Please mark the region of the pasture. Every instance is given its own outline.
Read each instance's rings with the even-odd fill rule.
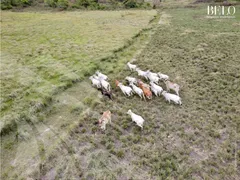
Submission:
[[[29,104],[33,103],[34,107],[40,103],[41,108],[31,113],[27,112],[19,121],[14,133],[14,128],[4,136],[1,149],[3,165],[1,177],[5,179],[24,179],[28,178],[49,179],[183,179],[236,179],[240,178],[239,171],[240,148],[239,135],[240,67],[239,63],[240,55],[240,9],[237,5],[236,18],[232,19],[206,19],[206,4],[175,8],[176,2],[173,7],[159,9],[157,16],[155,11],[121,11],[101,12],[97,15],[92,12],[72,12],[66,13],[66,19],[56,13],[40,13],[39,17],[32,13],[23,13],[17,16],[13,13],[3,12],[2,27],[6,26],[2,32],[2,63],[5,76],[1,76],[4,90],[3,96],[1,100],[4,104],[1,115],[17,116],[22,111],[29,111]],[[115,85],[114,80],[124,81],[125,76],[137,76],[137,72],[130,72],[126,65],[132,58],[136,58],[135,64],[144,70],[160,71],[169,75],[172,80],[181,86],[180,95],[182,99],[182,106],[170,104],[162,97],[155,97],[151,100],[143,101],[136,95],[127,99]],[[93,88],[88,78],[97,68],[109,76],[114,96],[113,102],[102,96],[100,92]],[[105,110],[110,110],[112,114],[112,123],[107,125],[104,133],[95,123]],[[127,113],[128,109],[142,116],[146,120],[143,130],[134,124]],[[17,29],[10,22],[3,19],[9,19],[19,23]],[[75,21],[83,16],[89,17],[78,23],[84,23],[79,25]],[[22,24],[24,18],[28,18],[27,30]],[[36,26],[42,23],[41,28]],[[166,86],[161,82],[162,88]],[[44,19],[50,20],[49,24]],[[49,31],[43,31],[46,27]]]
[[[5,133],[14,128],[14,124],[28,115],[30,106],[33,112],[38,111],[48,104],[51,100],[53,95],[72,85],[74,82],[82,80],[95,70],[104,68],[103,61],[107,58],[113,56],[113,52],[119,50],[130,43],[131,38],[139,33],[140,30],[146,28],[149,22],[156,15],[156,11],[149,11],[138,10],[134,11],[123,11],[113,12],[109,11],[67,12],[58,12],[54,13],[44,12],[26,12],[22,13],[6,12],[2,12],[1,34],[2,38],[1,43],[1,104],[1,129]],[[108,72],[113,71],[109,67]]]

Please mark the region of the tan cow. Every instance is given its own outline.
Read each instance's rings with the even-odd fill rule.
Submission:
[[[168,80],[167,80],[165,81],[164,81],[166,85],[167,91],[170,91],[171,88],[174,92],[175,90],[175,92],[179,97],[179,93],[180,87],[179,85]]]
[[[143,81],[138,80],[138,85],[142,90],[144,94],[148,99],[152,99],[152,93],[150,89],[150,86],[149,85],[142,82]]]
[[[111,123],[111,113],[108,109],[108,111],[105,111],[102,116],[98,121],[99,123],[99,127],[100,125],[101,129],[105,130],[106,129],[106,125],[107,123]]]

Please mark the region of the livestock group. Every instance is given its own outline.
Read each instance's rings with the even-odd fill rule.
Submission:
[[[139,78],[129,76],[125,77],[127,84],[125,84],[119,80],[115,80],[116,87],[119,87],[123,94],[128,97],[132,96],[135,94],[139,96],[142,99],[146,101],[146,99],[151,100],[154,94],[157,98],[162,95],[168,103],[174,102],[175,104],[182,105],[181,99],[179,95],[180,87],[178,84],[171,81],[170,80],[169,76],[160,72],[156,73],[149,70],[145,71],[141,70],[137,65],[128,62],[127,65],[131,72],[136,72]],[[113,100],[111,88],[108,77],[104,74],[97,70],[96,73],[88,78],[92,81],[92,86],[96,87],[100,92],[101,90],[102,95],[106,96],[110,99]],[[107,122],[111,122],[111,112],[106,110],[98,121],[101,128],[105,130]],[[134,122],[143,129],[143,124],[145,120],[141,116],[134,113],[130,110],[126,113],[129,114]],[[159,85],[160,81],[164,82],[166,87],[166,91]],[[144,79],[147,83],[143,82],[140,78]],[[175,94],[169,92],[171,91],[175,93]]]

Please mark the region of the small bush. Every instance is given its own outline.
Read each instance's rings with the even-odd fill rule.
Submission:
[[[127,8],[136,8],[140,6],[140,2],[139,4],[136,0],[125,0],[123,3],[126,9]]]
[[[44,3],[49,6],[51,7],[55,7],[53,8],[57,7],[57,0],[44,0]]]
[[[117,152],[116,155],[117,157],[122,158],[124,157],[124,152],[121,150]]]
[[[85,127],[84,129],[81,130],[81,133],[85,133],[86,131]]]
[[[58,0],[57,3],[57,7],[65,9],[68,7],[68,0]]]
[[[112,148],[112,150],[111,148],[109,152],[112,154],[116,155],[116,151]]]
[[[22,4],[24,6],[31,5],[32,4],[32,0],[20,0],[20,4]]]
[[[97,127],[93,127],[92,129],[92,133],[93,133],[97,132],[98,128]]]
[[[90,97],[86,97],[85,99],[84,97],[83,103],[87,105],[91,105],[93,101],[94,100]]]
[[[10,9],[14,6],[21,6],[23,7],[28,6],[32,4],[33,0],[2,0],[1,3],[1,9],[3,10]]]
[[[4,10],[11,9],[12,8],[12,4],[10,0],[2,0],[1,3],[1,9]]]
[[[99,5],[96,0],[77,0],[76,3],[80,6],[87,8],[94,9],[98,9]]]

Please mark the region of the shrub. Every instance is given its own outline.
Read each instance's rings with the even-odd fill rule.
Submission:
[[[86,129],[84,127],[81,131],[81,133],[85,133],[86,131]]]
[[[78,5],[83,7],[88,8],[89,7],[91,9],[98,9],[99,5],[96,0],[78,0],[76,1]]]
[[[139,7],[140,4],[136,2],[138,1],[134,0],[125,0],[123,3],[126,9],[127,8],[135,8]]]
[[[87,8],[90,4],[89,0],[78,0],[76,1],[79,6],[83,6],[83,7]]]
[[[68,0],[58,0],[57,3],[57,7],[65,9],[68,7]]]
[[[22,4],[24,6],[31,5],[32,4],[32,0],[20,0],[20,4]]]
[[[25,6],[23,7],[31,5],[33,1],[31,0],[2,0],[1,3],[1,8],[2,10],[11,9],[13,5],[14,6]]]
[[[44,3],[51,7],[57,7],[57,0],[44,0]]]
[[[12,7],[12,5],[7,3],[8,4],[1,3],[1,9],[4,10],[11,9]]]
[[[93,100],[91,97],[86,97],[85,99],[84,97],[83,103],[90,106],[92,104]]]
[[[124,157],[124,152],[121,150],[116,153],[117,157],[122,158]]]

